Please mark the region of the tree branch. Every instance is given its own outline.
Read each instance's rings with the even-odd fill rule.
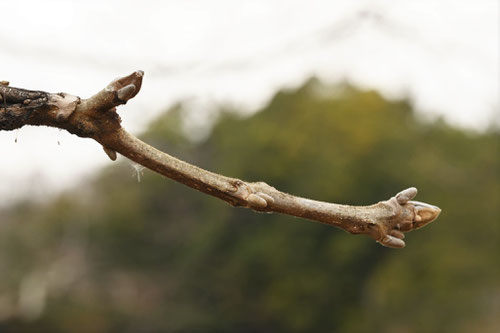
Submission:
[[[116,160],[116,152],[156,172],[200,191],[219,198],[235,206],[247,207],[260,212],[276,212],[309,219],[341,228],[352,234],[366,234],[385,246],[397,248],[405,247],[404,233],[424,226],[437,218],[441,210],[435,206],[411,200],[417,193],[416,188],[408,188],[389,199],[370,206],[350,206],[311,200],[284,193],[263,182],[247,182],[207,171],[171,156],[154,148],[128,133],[120,125],[121,120],[116,111],[116,106],[124,104],[138,93],[141,87],[143,75],[143,71],[136,71],[130,75],[112,81],[107,87],[88,99],[84,99],[65,93],[55,94],[9,87],[6,81],[0,81],[0,130],[12,130],[27,125],[42,125],[60,128],[78,136],[92,138],[102,145],[106,153],[112,160]]]

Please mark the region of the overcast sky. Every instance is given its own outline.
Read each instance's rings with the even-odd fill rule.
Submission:
[[[424,1],[400,0],[316,1],[306,0],[258,1],[210,0],[146,1],[68,1],[0,1],[2,17],[0,21],[0,80],[9,80],[12,86],[55,92],[63,91],[86,97],[101,89],[114,78],[142,68],[147,74],[140,94],[120,110],[125,127],[138,134],[155,116],[180,99],[189,99],[192,111],[187,125],[196,132],[206,121],[213,103],[230,103],[251,112],[264,105],[277,89],[298,85],[313,74],[331,83],[346,79],[363,87],[378,89],[389,97],[411,96],[422,117],[442,116],[454,125],[482,130],[499,117],[499,9],[497,0],[462,1],[458,0]],[[44,195],[73,184],[110,162],[96,142],[75,137],[55,129],[26,127],[16,132],[0,132],[0,194],[6,202],[28,192]]]

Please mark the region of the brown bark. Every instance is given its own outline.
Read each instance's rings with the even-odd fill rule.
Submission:
[[[55,94],[9,87],[7,81],[0,82],[0,130],[12,130],[27,125],[42,125],[60,128],[78,136],[92,138],[102,145],[106,153],[112,160],[116,160],[116,152],[158,173],[205,193],[219,198],[235,206],[247,207],[260,212],[276,212],[305,218],[341,228],[353,234],[366,234],[385,246],[400,248],[405,246],[404,233],[424,226],[437,218],[441,210],[435,206],[411,200],[417,193],[416,188],[409,188],[389,199],[370,206],[349,206],[306,199],[281,192],[271,186],[261,182],[252,183],[210,172],[175,158],[150,146],[125,131],[120,124],[120,118],[116,112],[116,107],[125,103],[140,91],[143,75],[143,71],[136,71],[130,75],[114,80],[107,87],[88,99],[84,99],[64,93]]]

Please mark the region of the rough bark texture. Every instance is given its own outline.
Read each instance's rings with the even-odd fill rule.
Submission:
[[[364,234],[368,235],[383,245],[396,248],[404,247],[404,233],[424,226],[437,218],[441,210],[435,206],[411,200],[417,193],[416,188],[409,188],[389,199],[370,206],[350,206],[311,200],[284,193],[265,183],[259,182],[251,183],[207,171],[171,156],[154,148],[128,133],[120,126],[120,118],[116,112],[116,106],[124,104],[139,92],[144,74],[141,70],[113,81],[107,87],[88,99],[84,99],[65,93],[55,94],[9,87],[6,81],[0,81],[0,130],[12,130],[27,125],[42,125],[60,128],[78,136],[92,138],[102,145],[106,153],[112,160],[116,160],[116,152],[156,172],[203,192],[219,198],[235,206],[247,207],[262,212],[276,212],[305,218],[341,228],[353,234]]]

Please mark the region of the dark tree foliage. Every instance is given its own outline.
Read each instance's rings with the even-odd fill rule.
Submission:
[[[500,131],[477,133],[454,128],[441,121],[424,121],[407,100],[389,101],[374,91],[363,91],[345,84],[330,88],[312,79],[297,90],[278,92],[265,108],[248,119],[223,111],[208,140],[194,145],[181,132],[182,106],[177,106],[153,122],[144,139],[160,149],[208,169],[247,180],[263,180],[285,191],[333,203],[368,204],[392,195],[400,189],[415,185],[426,195],[418,199],[438,204],[444,211],[437,222],[422,230],[408,235],[413,240],[400,252],[384,248],[364,237],[355,237],[338,229],[285,216],[261,214],[236,208],[146,171],[139,184],[128,162],[103,170],[90,185],[83,185],[44,205],[25,202],[0,213],[0,331],[95,332],[331,332],[338,331],[361,332],[492,332],[500,330],[500,204]]]

